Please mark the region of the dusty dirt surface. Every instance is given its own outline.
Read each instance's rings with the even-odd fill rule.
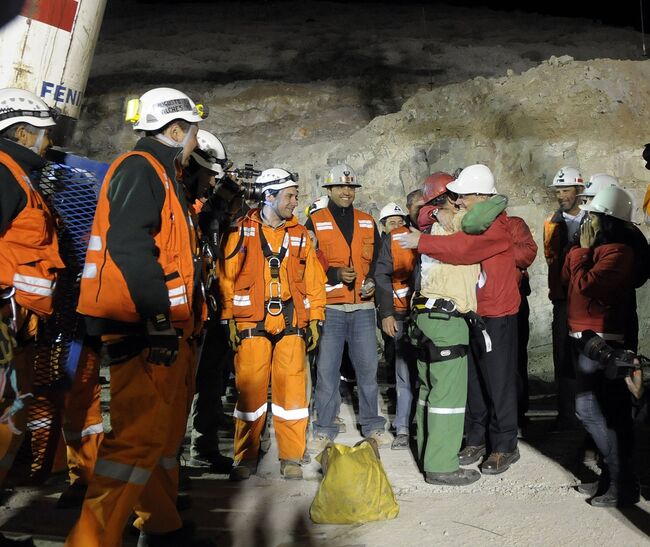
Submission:
[[[482,477],[477,483],[463,488],[431,486],[425,483],[410,450],[381,449],[382,461],[400,506],[399,516],[395,520],[347,526],[313,524],[309,518],[309,507],[321,480],[320,465],[314,461],[304,467],[304,481],[286,481],[280,477],[276,443],[271,429],[271,448],[261,461],[257,476],[240,483],[230,482],[225,475],[215,475],[184,467],[181,474],[191,479],[192,508],[182,513],[183,518],[196,521],[199,536],[216,539],[218,546],[249,547],[327,547],[463,545],[609,545],[632,546],[650,544],[650,502],[644,499],[634,507],[619,510],[594,508],[574,488],[580,481],[595,479],[597,468],[593,462],[584,463],[584,433],[573,431],[551,432],[553,399],[550,384],[532,379],[531,424],[519,444],[521,459],[502,475]],[[33,533],[39,547],[59,546],[78,515],[76,510],[55,509],[55,503],[64,482],[59,475],[40,488],[17,488],[5,501],[0,511],[0,532]],[[645,496],[650,496],[650,474],[646,466],[650,458],[650,427],[638,426],[639,449],[636,460]],[[335,441],[351,445],[362,439],[355,427],[354,408],[349,399],[341,406],[341,416],[346,422],[347,432],[339,435]],[[394,409],[387,395],[388,384],[381,385],[381,409],[390,418]],[[223,432],[221,446],[224,453],[232,452],[232,439]],[[124,536],[124,545],[135,545],[138,539],[127,530]]]

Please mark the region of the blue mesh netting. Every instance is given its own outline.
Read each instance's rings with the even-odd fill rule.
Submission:
[[[51,469],[60,435],[61,421],[65,391],[74,377],[83,335],[80,318],[76,312],[81,274],[101,182],[94,173],[85,169],[56,163],[49,163],[43,171],[40,179],[35,181],[57,219],[57,231],[60,255],[67,268],[59,274],[54,299],[54,314],[42,325],[36,345],[36,354],[34,364],[34,396],[29,405],[28,416],[29,442],[24,442],[17,456],[12,473],[16,482],[39,483],[46,479]]]

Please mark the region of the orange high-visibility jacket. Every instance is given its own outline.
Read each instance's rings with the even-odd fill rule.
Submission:
[[[562,281],[562,270],[569,247],[568,242],[568,231],[561,211],[557,211],[545,218],[543,230],[544,252],[548,268],[548,277],[549,299],[553,301],[560,300],[566,300],[567,294],[567,290]]]
[[[271,276],[268,262],[264,255],[259,231],[265,229],[266,239],[276,254],[282,244],[288,248],[280,267],[281,300],[286,301],[292,298],[298,327],[305,327],[310,319],[324,320],[325,302],[325,274],[313,248],[307,231],[293,215],[282,227],[274,229],[262,225],[259,208],[249,211],[237,224],[237,229],[229,234],[224,253],[227,258],[239,246],[235,256],[226,259],[222,267],[223,275],[219,281],[223,300],[222,320],[233,318],[239,322],[256,323],[265,319]]]
[[[52,301],[56,280],[56,270],[66,267],[59,256],[54,220],[43,198],[33,187],[29,178],[22,168],[6,153],[0,151],[0,163],[8,169],[26,194],[27,200],[26,205],[11,222],[5,231],[0,236],[0,287],[14,287],[16,303],[42,316],[50,316],[53,310]]]
[[[150,153],[139,151],[132,151],[117,158],[109,168],[101,188],[92,228],[81,282],[78,312],[89,316],[127,322],[139,322],[148,318],[140,318],[123,275],[106,248],[106,237],[110,226],[109,219],[110,205],[108,197],[109,184],[116,169],[130,155],[141,155],[152,165],[165,189],[165,198],[161,215],[160,231],[153,235],[156,247],[159,252],[157,259],[162,269],[169,296],[169,318],[174,324],[183,323],[191,319],[194,287],[194,271],[191,230],[192,222],[186,215],[162,164]]]
[[[393,300],[395,312],[400,313],[406,313],[410,307],[410,296],[412,292],[411,277],[413,271],[416,263],[417,251],[413,249],[404,249],[399,244],[399,240],[405,234],[410,233],[409,227],[403,226],[391,231],[389,235],[391,240],[391,253],[393,264],[392,284],[393,292]]]
[[[327,299],[327,304],[361,303],[360,294],[361,286],[369,271],[373,258],[375,235],[375,225],[372,216],[354,208],[354,229],[351,247],[338,227],[336,222],[328,208],[322,208],[312,213],[311,218],[320,250],[324,253],[330,267],[336,268],[347,267],[353,267],[357,274],[353,290],[342,282],[332,285],[326,285]]]

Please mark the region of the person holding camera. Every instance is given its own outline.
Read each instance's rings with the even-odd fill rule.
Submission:
[[[582,339],[583,331],[592,330],[614,347],[625,347],[626,315],[629,309],[628,302],[634,290],[635,266],[634,250],[627,242],[627,225],[631,220],[633,205],[631,196],[620,187],[610,186],[599,191],[589,205],[580,205],[588,214],[580,229],[580,246],[569,251],[563,269],[563,279],[567,286],[567,312],[570,336],[575,339]],[[633,431],[631,413],[631,401],[626,384],[622,378],[608,379],[600,362],[580,353],[578,357],[576,376],[576,414],[593,439],[603,458],[603,469],[598,483],[580,485],[577,490],[589,496],[591,505],[599,507],[611,507],[631,505],[639,501],[639,487],[632,465]]]

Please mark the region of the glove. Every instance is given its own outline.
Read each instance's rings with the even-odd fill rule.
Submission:
[[[13,359],[13,349],[18,345],[14,337],[11,333],[6,323],[0,319],[0,366],[9,364]]]
[[[322,330],[322,321],[313,319],[315,320],[310,320],[307,330],[306,335],[306,351],[309,352],[315,350],[319,342],[320,337]]]
[[[165,366],[169,366],[176,360],[179,349],[179,336],[167,317],[163,314],[159,314],[154,318],[146,321],[146,326],[145,335],[149,352],[147,358],[148,362],[154,364],[161,364]]]
[[[238,347],[241,341],[239,335],[235,319],[227,319],[228,340],[230,348],[233,352],[237,352]]]

